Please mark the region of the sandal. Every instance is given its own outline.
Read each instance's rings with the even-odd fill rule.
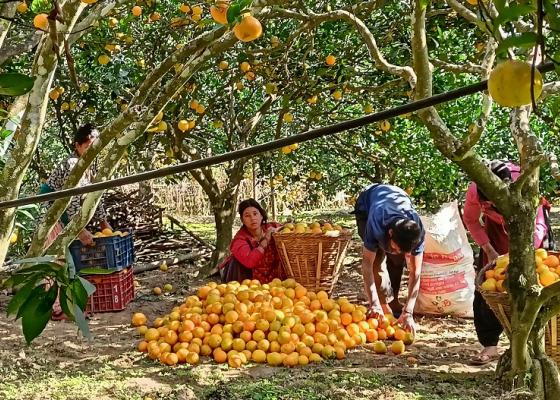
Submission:
[[[500,358],[500,354],[494,354],[490,355],[486,353],[479,353],[471,358],[469,362],[470,365],[477,366],[482,366],[499,359]]]

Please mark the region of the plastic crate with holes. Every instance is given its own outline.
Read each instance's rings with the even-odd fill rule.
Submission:
[[[75,267],[77,273],[85,269],[105,269],[119,271],[130,266],[134,263],[134,256],[133,231],[130,229],[118,231],[109,236],[100,236],[94,237],[94,246],[83,246],[79,240],[75,240],[70,246],[70,252],[74,261]]]
[[[86,279],[96,287],[96,291],[89,298],[86,310],[88,312],[108,312],[124,310],[127,306],[134,298],[135,293],[133,275],[133,267],[131,266],[115,273],[107,274],[83,275],[82,277]]]

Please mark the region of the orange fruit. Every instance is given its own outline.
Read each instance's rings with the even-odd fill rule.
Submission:
[[[406,345],[411,345],[414,341],[414,337],[413,333],[409,332],[406,332],[404,337],[403,339],[403,343]]]
[[[142,341],[140,341],[137,346],[138,351],[143,352],[147,352],[148,350],[148,342],[144,340]]]
[[[23,1],[19,3],[18,4],[16,8],[17,12],[22,13],[23,13],[27,12],[28,8],[27,4]]]
[[[176,332],[172,330],[168,330],[164,337],[165,342],[171,345],[174,345],[178,340],[178,336]]]
[[[230,311],[228,311],[225,315],[225,321],[230,324],[232,324],[238,320],[239,316],[239,315],[236,311],[232,310]]]
[[[542,76],[538,69],[532,70],[532,65],[520,60],[511,60],[509,59],[498,64],[491,72],[488,81],[488,90],[490,95],[494,101],[504,107],[519,107],[525,105],[531,104],[532,99],[531,90],[533,90],[533,95],[535,100],[539,98],[542,92],[543,84]]]
[[[147,321],[147,320],[146,316],[142,313],[134,313],[131,321],[132,325],[137,327],[139,326],[146,325]]]
[[[257,344],[257,348],[265,352],[270,348],[270,342],[266,339],[261,339]]]
[[[558,257],[554,255],[548,255],[543,261],[543,263],[547,266],[551,268],[556,268],[560,265],[560,261]]]
[[[235,25],[233,31],[238,40],[245,42],[249,42],[254,40],[258,38],[262,35],[262,26],[258,19],[250,15],[246,15],[239,23]]]
[[[310,363],[311,362],[320,362],[322,361],[322,357],[319,354],[313,353],[308,357]]]
[[[378,336],[379,340],[386,340],[387,338],[387,331],[386,333],[385,329],[377,328]]]
[[[403,341],[399,340],[395,340],[391,345],[391,352],[392,350],[393,354],[398,355],[404,353],[405,349],[405,345],[404,345]]]
[[[223,350],[220,348],[218,348],[213,351],[213,356],[214,360],[218,363],[225,363],[227,360],[227,353]]]
[[[159,331],[155,328],[149,328],[145,334],[145,336],[144,336],[146,341],[158,340],[160,336],[160,335]]]
[[[370,329],[370,330],[365,331],[367,343],[368,342],[372,343],[378,340],[379,336],[378,337],[378,332],[374,329]]]
[[[254,362],[258,363],[262,363],[266,362],[267,358],[266,352],[260,349],[256,349],[258,350],[253,351],[251,358]]]
[[[331,54],[326,57],[325,61],[328,66],[333,66],[336,62],[336,57],[333,55]]]
[[[47,14],[42,13],[36,15],[33,20],[33,24],[35,28],[40,29],[46,31],[49,29],[48,21],[48,17]]]
[[[277,366],[281,364],[282,364],[283,359],[280,353],[274,352],[273,352],[266,355],[266,360],[269,365],[273,366]]]
[[[404,340],[405,334],[406,336],[406,331],[400,328],[396,328],[394,333],[393,336],[395,340],[399,340],[400,341]]]
[[[132,14],[136,17],[139,17],[142,13],[142,8],[139,6],[134,6],[131,10]]]
[[[375,342],[373,348],[376,354],[384,354],[387,352],[387,348],[384,342],[378,340],[378,341]]]
[[[546,270],[539,274],[539,281],[544,287],[548,286],[552,284],[556,281],[556,275],[552,272],[548,270]]]
[[[187,349],[181,348],[177,350],[176,353],[178,360],[179,363],[182,363],[186,362],[187,357],[189,353]]]
[[[171,353],[168,353],[165,359],[165,363],[170,366],[176,365],[179,362],[177,354],[173,353],[169,352]]]
[[[216,4],[215,6],[211,6],[210,9],[210,13],[215,22],[216,22],[223,25],[228,25],[227,14],[228,5],[223,3],[221,4]]]

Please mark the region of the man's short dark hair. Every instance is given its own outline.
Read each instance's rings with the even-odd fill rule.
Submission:
[[[417,247],[421,239],[421,235],[422,233],[419,225],[415,221],[407,219],[401,219],[394,222],[391,227],[392,231],[392,235],[391,239],[395,242],[403,253],[409,253]]]
[[[87,141],[95,138],[98,136],[98,132],[94,125],[90,123],[86,123],[86,124],[82,126],[75,132],[74,137],[74,143],[77,143],[79,145],[86,143]]]

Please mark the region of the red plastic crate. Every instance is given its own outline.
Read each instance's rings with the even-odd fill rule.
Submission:
[[[83,277],[96,286],[96,290],[88,301],[86,312],[103,312],[122,311],[134,298],[133,269],[131,265],[130,267],[115,273],[107,275],[88,275]]]

